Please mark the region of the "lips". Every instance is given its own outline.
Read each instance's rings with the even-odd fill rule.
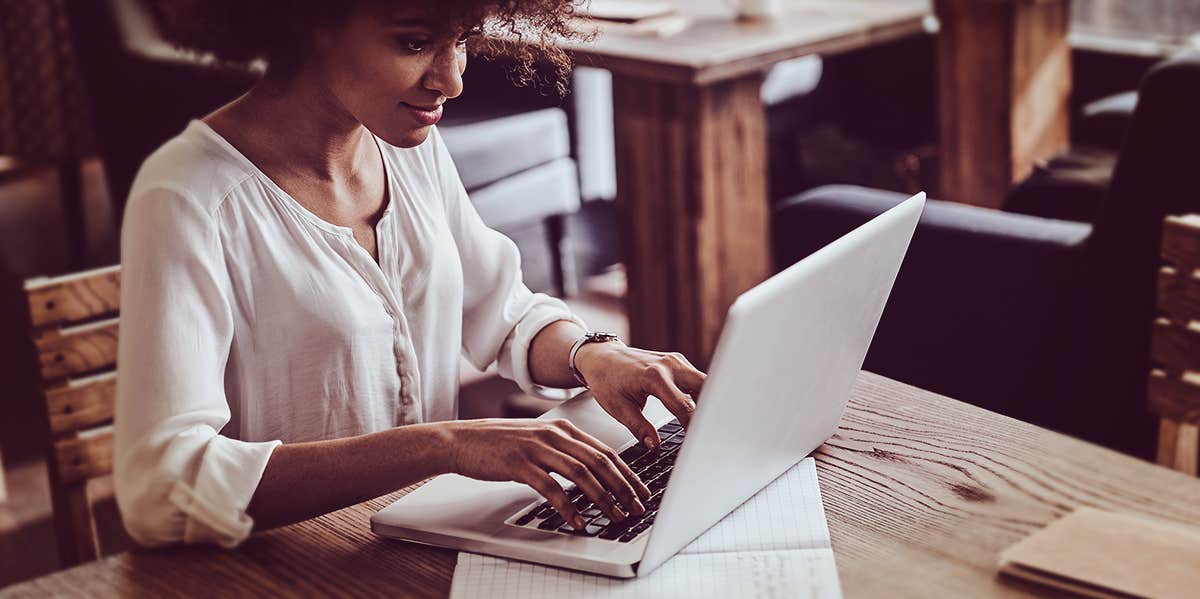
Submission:
[[[402,106],[410,113],[417,122],[424,126],[431,126],[436,124],[441,119],[443,110],[441,105],[424,106],[414,105],[403,102],[401,102]]]

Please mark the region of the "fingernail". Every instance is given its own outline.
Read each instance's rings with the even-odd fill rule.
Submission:
[[[647,436],[644,440],[645,446],[651,449],[656,448],[659,440],[654,436]]]
[[[582,530],[585,526],[584,522],[582,518],[577,516],[572,522],[574,527],[578,530]]]
[[[639,515],[644,514],[646,510],[643,504],[635,497],[633,501],[633,506],[635,513]]]

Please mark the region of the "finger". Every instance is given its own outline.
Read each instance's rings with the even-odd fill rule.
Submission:
[[[546,472],[532,465],[522,481],[531,487],[547,500],[564,519],[577,529],[583,529],[584,521],[574,506],[568,499],[561,486]]]
[[[628,515],[619,508],[608,492],[586,465],[567,453],[554,452],[545,456],[545,466],[552,471],[556,472],[574,483],[580,491],[611,518],[615,521],[623,520]]]
[[[639,499],[648,499],[650,492],[612,449],[587,433],[576,428],[571,432],[578,443],[572,450],[573,457],[587,465],[628,512],[639,515],[646,511]]]
[[[694,401],[674,384],[669,375],[655,379],[655,394],[669,411],[673,413],[684,428],[689,427],[690,419],[696,408]]]
[[[688,365],[682,365],[672,371],[673,379],[677,387],[694,398],[698,395],[707,377],[706,374]]]
[[[677,387],[694,398],[697,396],[707,377],[706,373],[699,371],[682,353],[676,353],[663,354],[666,365]]]
[[[623,398],[618,401],[599,402],[606,412],[626,427],[642,445],[648,449],[656,448],[660,441],[657,430],[645,417],[640,409],[633,401]]]

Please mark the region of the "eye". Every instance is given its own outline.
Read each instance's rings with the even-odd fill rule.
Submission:
[[[456,43],[460,46],[463,46],[472,38],[482,34],[482,28],[474,28],[464,32],[458,39]]]
[[[404,50],[414,53],[419,53],[423,51],[430,41],[426,39],[410,38],[397,38],[397,45]]]

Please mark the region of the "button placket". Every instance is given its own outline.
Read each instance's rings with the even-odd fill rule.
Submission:
[[[383,269],[383,264],[388,263],[392,253],[387,245],[388,235],[381,235],[379,231],[388,216],[386,212],[376,228],[377,250],[381,259],[378,264],[353,238],[352,233],[347,240],[356,269],[372,291],[378,296],[393,324],[393,352],[400,383],[400,413],[396,419],[400,425],[420,423],[424,418],[420,397],[419,374],[416,369],[416,352],[411,343],[408,324],[402,308],[402,303],[393,290]]]

